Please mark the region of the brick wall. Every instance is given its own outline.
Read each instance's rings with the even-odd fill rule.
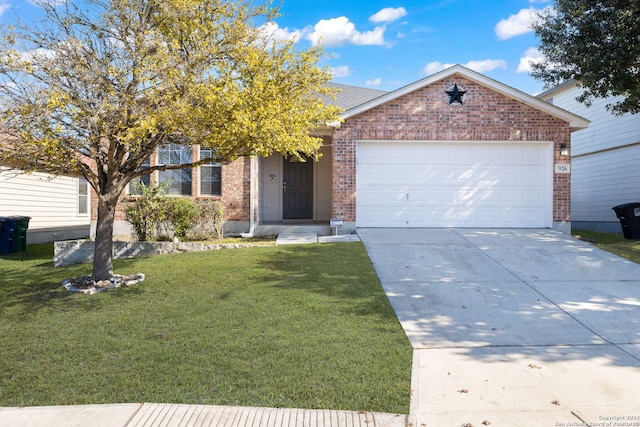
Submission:
[[[196,167],[192,172],[192,193],[194,196],[190,199],[207,200],[221,200],[223,204],[224,221],[249,221],[250,185],[249,179],[250,171],[250,159],[246,158],[240,158],[230,164],[222,167],[222,196],[196,196],[199,192],[199,171]],[[97,195],[92,190],[91,199],[92,221],[97,221]],[[116,209],[116,221],[126,220],[124,210],[125,205],[121,200]],[[124,201],[131,199],[124,197]]]
[[[345,221],[354,222],[356,218],[356,141],[362,140],[489,141],[511,141],[515,143],[529,141],[554,141],[554,160],[559,160],[559,144],[565,144],[570,148],[570,132],[568,123],[469,80],[458,74],[449,77],[346,120],[333,135],[333,187],[332,216],[341,218]],[[553,221],[570,221],[570,174],[554,174]],[[454,84],[467,93],[463,96],[464,105],[457,103],[449,105],[449,96],[444,92],[452,88]]]

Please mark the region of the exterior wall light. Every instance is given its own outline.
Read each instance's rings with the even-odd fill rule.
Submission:
[[[560,145],[560,155],[565,157],[568,156],[569,152],[567,144],[563,144],[565,143],[561,144]]]

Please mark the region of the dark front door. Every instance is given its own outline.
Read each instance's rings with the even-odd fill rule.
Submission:
[[[309,159],[305,162],[298,161],[294,158],[284,160],[283,187],[283,219],[312,219],[313,215],[313,162]]]

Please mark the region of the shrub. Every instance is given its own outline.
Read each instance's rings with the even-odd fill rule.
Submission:
[[[218,201],[204,200],[196,201],[197,215],[197,220],[195,226],[188,237],[195,240],[203,240],[211,238],[219,238],[223,237],[223,231],[222,227],[223,223],[223,212],[222,203]]]
[[[165,208],[167,197],[165,193],[166,184],[162,184],[158,185],[154,184],[147,186],[139,182],[132,183],[132,191],[141,196],[130,203],[125,207],[126,220],[133,225],[136,236],[140,241],[144,241],[156,238],[158,234],[161,224],[165,218]]]
[[[195,204],[192,200],[180,198],[168,198],[164,201],[165,205],[165,221],[169,229],[169,237],[175,237],[184,238],[195,226],[199,218],[199,212]]]
[[[189,199],[175,197],[167,197],[165,191],[167,183],[146,185],[139,183],[132,183],[132,190],[140,196],[128,203],[125,208],[126,220],[132,224],[136,236],[140,241],[153,240],[166,240],[176,237],[189,240],[202,240],[210,238],[218,238],[223,236],[222,226],[223,222],[223,215],[222,204],[218,201],[201,200],[196,203]]]

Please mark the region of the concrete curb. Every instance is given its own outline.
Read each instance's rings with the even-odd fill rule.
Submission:
[[[276,408],[242,407],[151,403],[140,404],[117,404],[10,408],[0,408],[0,425],[16,427],[47,427],[51,426],[82,427],[90,425],[94,427],[167,427],[171,426],[194,427],[206,426],[213,427],[407,427],[407,416],[399,414],[329,410],[315,410]]]

